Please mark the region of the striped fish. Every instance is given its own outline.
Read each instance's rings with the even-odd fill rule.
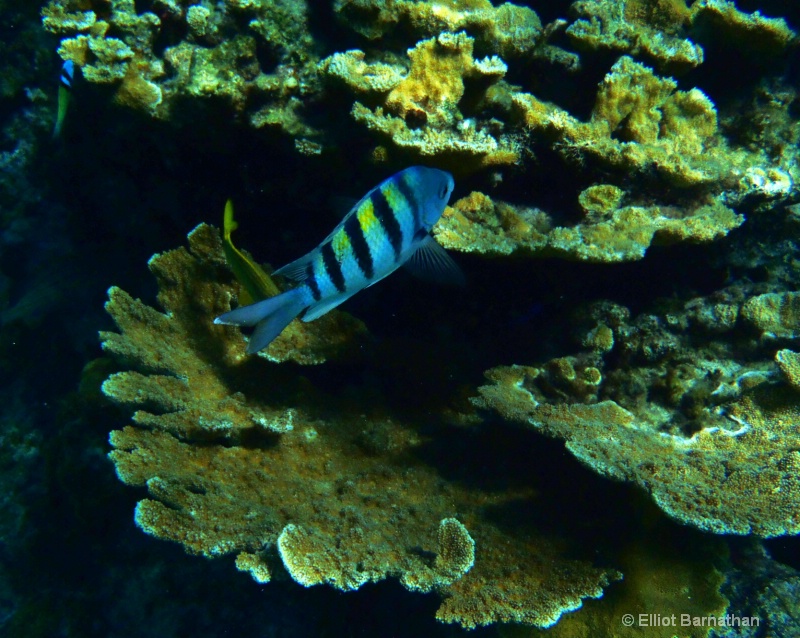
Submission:
[[[448,172],[416,165],[397,173],[367,193],[319,246],[303,257],[281,268],[275,272],[302,283],[297,287],[274,297],[226,313],[213,320],[218,324],[256,326],[247,348],[248,353],[254,353],[268,346],[294,318],[304,311],[303,321],[311,321],[323,315],[356,293],[382,279],[404,264],[413,272],[438,281],[459,283],[464,280],[458,266],[428,233],[442,215],[454,186],[453,178]]]
[[[59,79],[58,98],[58,107],[56,120],[52,136],[56,138],[60,135],[69,103],[75,69],[74,64],[71,60],[67,60],[63,63]]]

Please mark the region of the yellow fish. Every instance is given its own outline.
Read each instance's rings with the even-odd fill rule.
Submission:
[[[232,201],[228,200],[225,207],[223,223],[223,246],[227,262],[233,271],[236,278],[242,286],[242,291],[239,298],[240,304],[245,305],[278,295],[280,291],[271,278],[260,266],[234,246],[231,237],[232,232],[238,228],[238,224],[234,219],[234,214]]]

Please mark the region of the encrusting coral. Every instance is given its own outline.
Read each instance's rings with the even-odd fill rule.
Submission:
[[[114,374],[102,386],[112,400],[135,408],[134,424],[111,433],[112,458],[120,478],[130,485],[146,485],[150,494],[137,505],[135,520],[146,533],[181,543],[189,552],[211,556],[237,554],[236,565],[262,583],[285,571],[302,585],[325,583],[345,591],[394,575],[410,591],[437,591],[445,597],[437,618],[469,627],[501,621],[514,621],[542,627],[555,623],[563,612],[580,607],[582,598],[601,596],[603,587],[620,575],[565,556],[564,534],[529,530],[523,537],[513,536],[499,522],[483,514],[485,508],[532,497],[528,492],[498,492],[460,481],[449,482],[413,452],[424,442],[414,427],[389,416],[374,418],[344,408],[264,357],[245,357],[244,340],[237,328],[214,326],[212,317],[228,309],[235,290],[217,230],[202,224],[189,235],[189,247],[154,256],[149,266],[157,277],[164,314],[113,288],[107,307],[122,333],[103,333],[103,348],[129,370]],[[318,341],[303,346],[308,355],[349,337],[333,319]]]
[[[646,58],[663,71],[674,73],[685,71],[702,64],[704,56],[703,47],[688,37],[702,36],[705,29],[719,38],[734,40],[739,46],[753,51],[778,55],[783,52],[795,36],[783,19],[767,18],[758,13],[750,14],[739,11],[730,0],[699,0],[688,6],[684,0],[625,0],[621,2],[605,2],[601,0],[581,0],[572,4],[571,11],[578,18],[565,31],[579,49],[586,51],[608,49]]]
[[[597,185],[582,192],[579,197],[586,219],[575,226],[556,226],[551,216],[540,210],[493,201],[485,195],[476,191],[454,203],[434,230],[437,239],[444,247],[460,251],[506,255],[514,253],[542,256],[557,256],[572,260],[611,263],[641,259],[652,243],[669,244],[680,242],[707,242],[723,236],[744,222],[744,217],[722,204],[703,205],[689,211],[667,206],[620,206],[625,193],[611,185]],[[602,201],[609,191],[615,195],[610,200]]]
[[[342,81],[357,92],[382,97],[382,104],[372,109],[357,101],[353,105],[352,114],[356,121],[387,137],[395,147],[418,157],[436,157],[447,166],[462,172],[471,167],[512,164],[519,159],[518,141],[502,135],[487,122],[477,122],[465,117],[459,108],[469,84],[474,95],[471,101],[492,100],[492,88],[505,74],[507,67],[501,59],[495,56],[477,60],[473,58],[474,39],[461,32],[456,34],[446,33],[420,42],[408,52],[410,67],[407,73],[401,68],[379,62],[365,63],[365,53],[357,50],[335,55],[322,61],[320,67],[323,73]]]
[[[710,99],[699,89],[680,91],[675,80],[657,76],[647,67],[624,55],[614,65],[601,84],[589,122],[582,122],[562,109],[541,101],[527,93],[516,93],[513,97],[514,104],[530,129],[554,140],[554,147],[563,153],[593,158],[611,167],[632,171],[652,170],[668,183],[681,188],[702,186],[725,187],[726,203],[734,203],[754,189],[751,173],[760,169],[764,171],[776,170],[763,153],[751,153],[729,146],[718,130],[717,113]],[[787,192],[793,183],[786,175]]]
[[[498,367],[486,372],[491,383],[480,388],[479,406],[497,411],[505,418],[565,440],[567,449],[584,463],[604,476],[633,482],[648,492],[660,508],[678,521],[717,533],[756,534],[764,537],[800,533],[800,408],[795,389],[782,382],[773,363],[754,345],[732,339],[737,315],[752,323],[750,308],[764,296],[750,296],[743,304],[732,290],[728,301],[696,299],[666,316],[643,315],[632,322],[626,307],[600,303],[589,309],[587,327],[580,338],[588,351],[578,355],[554,359],[541,366]],[[783,350],[777,360],[791,384],[794,371],[790,352]],[[797,318],[797,311],[770,320],[770,327],[792,325]]]
[[[297,138],[299,148],[309,147],[301,143],[318,134],[299,115],[300,99],[307,91],[310,78],[316,74],[314,44],[309,34],[305,4],[286,0],[259,2],[240,0],[184,6],[175,2],[155,2],[150,10],[139,13],[133,0],[111,0],[109,4],[96,0],[80,4],[70,0],[51,0],[42,10],[44,28],[63,37],[58,54],[80,66],[87,81],[114,85],[117,102],[162,119],[179,118],[172,107],[182,98],[204,101],[214,100],[228,106],[236,116],[246,115],[254,127],[270,126],[278,128]],[[258,48],[268,48],[274,55],[275,65],[261,66]],[[157,39],[171,39],[184,30],[187,35],[168,47],[156,46]],[[248,110],[248,104],[256,95],[259,109]],[[240,24],[248,25],[244,33],[238,28]]]

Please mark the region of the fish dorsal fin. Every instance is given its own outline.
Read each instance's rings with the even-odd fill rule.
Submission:
[[[309,253],[298,259],[278,269],[273,273],[286,277],[295,281],[302,281],[306,279],[306,270],[310,262],[313,262],[317,255],[319,248],[316,248]],[[345,222],[358,208],[367,196],[365,196],[352,207],[337,226],[320,242],[319,246],[322,246],[332,239],[333,236],[338,232]]]
[[[424,279],[438,283],[464,286],[466,281],[461,269],[445,250],[427,233],[417,248],[403,265],[410,272],[414,275]]]
[[[273,274],[280,275],[295,281],[302,281],[306,279],[308,265],[313,262],[317,252],[316,249],[302,257],[276,270]]]
[[[360,288],[355,291],[341,294],[320,301],[310,306],[306,311],[302,318],[304,322],[312,321],[320,317],[339,305],[352,296],[355,292],[359,292]]]

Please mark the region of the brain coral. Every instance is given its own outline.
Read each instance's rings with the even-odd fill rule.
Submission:
[[[181,543],[188,551],[209,556],[236,554],[236,566],[264,583],[278,570],[307,586],[322,582],[346,591],[392,575],[412,591],[437,591],[445,597],[437,618],[469,627],[500,621],[514,621],[542,627],[553,624],[566,611],[580,607],[582,598],[601,596],[603,587],[619,574],[570,557],[563,532],[528,530],[524,536],[514,535],[496,518],[483,513],[509,502],[527,503],[531,492],[483,490],[477,482],[448,481],[415,452],[423,442],[417,428],[390,415],[367,418],[360,405],[353,409],[315,390],[308,382],[264,357],[246,357],[240,331],[213,325],[212,318],[227,309],[235,290],[217,230],[203,224],[189,235],[189,247],[155,256],[149,264],[158,281],[164,314],[113,288],[107,308],[122,332],[103,334],[104,346],[128,370],[111,376],[102,387],[111,399],[136,409],[132,425],[111,433],[112,458],[120,478],[130,485],[147,485],[148,496],[136,505],[136,523],[149,534]],[[325,330],[332,340],[340,327],[334,320]],[[324,341],[306,347],[323,349]]]

